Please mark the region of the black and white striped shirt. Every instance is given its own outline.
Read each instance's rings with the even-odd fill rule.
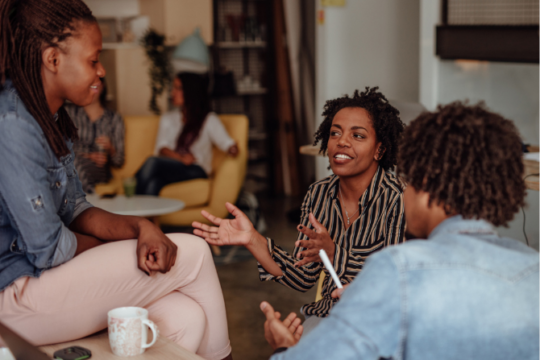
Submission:
[[[313,213],[319,222],[325,226],[336,245],[334,260],[334,267],[343,284],[348,284],[359,274],[367,257],[386,246],[399,244],[404,241],[405,219],[402,189],[396,177],[379,167],[369,186],[359,200],[359,209],[360,215],[349,228],[345,229],[338,195],[339,179],[335,174],[311,185],[303,201],[301,224],[313,229],[308,219],[309,213]],[[280,267],[284,275],[276,277],[269,273],[259,264],[259,274],[262,281],[272,280],[299,291],[306,291],[316,284],[321,271],[326,272],[322,292],[323,300],[304,305],[303,310],[304,314],[326,317],[336,300],[331,298],[331,294],[336,288],[322,263],[310,263],[295,269],[296,255],[304,248],[295,248],[292,256],[276,244],[272,239],[268,239],[269,251],[274,260]],[[299,232],[299,240],[309,240],[306,236]]]

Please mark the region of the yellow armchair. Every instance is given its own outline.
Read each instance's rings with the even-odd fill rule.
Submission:
[[[227,217],[225,202],[235,203],[243,183],[247,167],[248,119],[245,115],[218,115],[229,134],[237,143],[239,150],[237,157],[231,157],[214,147],[213,151],[212,174],[206,179],[197,179],[168,185],[162,189],[159,196],[181,200],[185,203],[185,208],[180,211],[159,217],[160,224],[178,226],[190,226],[193,221],[208,222],[199,212],[204,209],[219,217]],[[125,165],[120,169],[113,169],[113,179],[107,184],[96,185],[96,193],[100,194],[111,193],[123,193],[122,178],[133,176],[148,157],[152,156],[159,124],[159,117],[155,116],[128,116],[124,118],[126,130],[125,149]]]

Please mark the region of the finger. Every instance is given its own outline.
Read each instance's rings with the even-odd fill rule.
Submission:
[[[194,229],[193,232],[195,235],[205,238],[209,236],[209,233],[208,232],[197,229]]]
[[[313,262],[320,262],[320,259],[317,257],[307,257],[297,262],[294,266],[297,267],[297,268]]]
[[[287,319],[283,320],[283,324],[287,327],[289,327],[297,317],[296,313],[292,312],[285,318]]]
[[[308,249],[300,252],[299,253],[297,257],[298,259],[302,259],[308,257],[318,257],[319,251],[321,249]]]
[[[265,315],[267,320],[270,321],[274,319],[275,319],[274,310],[273,308],[268,302],[264,301],[260,303],[260,308]]]
[[[281,317],[281,313],[276,311],[274,314],[275,317],[278,321]]]
[[[247,217],[243,212],[234,205],[228,202],[227,201],[225,205],[230,214],[231,213],[235,218],[242,217]]]
[[[142,246],[137,248],[138,256],[138,265],[139,269],[146,273],[148,275],[150,275],[150,271],[147,266],[146,264],[147,256],[147,252],[148,250],[146,244]]]
[[[314,213],[310,213],[309,216],[309,220],[311,224],[315,229],[318,232],[316,233],[320,233],[327,229],[320,223],[318,221],[313,214]]]
[[[331,297],[334,298],[341,298],[341,297],[343,293],[344,289],[336,289],[331,293]]]
[[[294,334],[293,334],[296,340],[298,341],[301,337],[303,333],[304,329],[303,325],[299,325],[296,329]]]
[[[222,219],[215,216],[204,210],[202,210],[201,213],[203,216],[214,224],[218,226],[219,226],[222,220]]]
[[[314,239],[317,238],[317,232],[314,231],[305,226],[301,225],[300,225],[297,227],[298,231],[299,231],[305,235],[310,239]]]
[[[301,324],[301,319],[297,317],[291,323],[289,327],[288,327],[290,332],[294,334],[296,330]]]
[[[192,226],[209,233],[217,233],[219,229],[218,227],[213,226],[209,226],[209,225],[197,222],[193,222],[192,225]]]
[[[295,242],[295,246],[304,248],[305,249],[309,249],[317,246],[319,241],[317,240],[298,240]],[[320,246],[320,245],[318,246],[319,248]]]

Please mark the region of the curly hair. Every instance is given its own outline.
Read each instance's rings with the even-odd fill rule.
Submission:
[[[322,115],[324,119],[315,134],[315,140],[313,145],[317,145],[319,141],[321,142],[320,149],[321,154],[326,153],[330,135],[330,131],[334,117],[339,111],[345,108],[364,108],[370,115],[377,139],[381,144],[381,151],[385,151],[379,161],[379,165],[386,170],[391,169],[396,163],[398,143],[404,128],[404,125],[399,116],[399,111],[391,105],[383,94],[377,91],[378,87],[370,88],[366,87],[364,92],[360,93],[356,89],[352,97],[345,95],[339,98],[326,101]]]
[[[472,107],[459,101],[443,106],[439,106],[436,112],[425,112],[418,116],[405,130],[398,157],[398,174],[410,185],[429,194],[429,203],[442,204],[447,215],[459,214],[468,219],[474,218],[486,220],[496,226],[507,225],[514,215],[524,204],[525,188],[521,141],[518,131],[512,122],[495,113],[488,111],[482,102]]]

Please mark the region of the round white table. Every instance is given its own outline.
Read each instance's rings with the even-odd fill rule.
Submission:
[[[86,197],[88,202],[97,207],[115,214],[146,217],[153,218],[155,223],[155,217],[171,213],[177,211],[182,210],[185,206],[184,202],[177,200],[148,195],[135,195],[129,198],[128,198],[123,195],[117,195],[113,198],[102,198],[98,195],[92,194]]]

